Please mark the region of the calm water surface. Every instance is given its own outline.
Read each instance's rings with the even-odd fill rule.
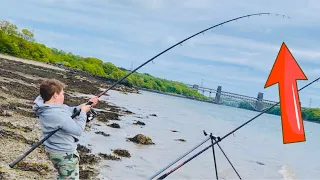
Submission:
[[[203,134],[203,130],[221,137],[259,113],[240,109],[217,105],[142,91],[142,94],[122,94],[116,91],[109,91],[108,101],[117,105],[128,109],[136,114],[124,117],[118,122],[122,129],[115,129],[105,126],[95,127],[95,131],[103,131],[112,135],[110,137],[106,137],[92,133],[86,133],[82,140],[82,144],[91,144],[93,153],[111,153],[111,149],[121,148],[128,149],[132,156],[131,158],[124,158],[120,161],[102,161],[100,179],[147,179],[202,141],[206,138]],[[222,141],[220,145],[239,173],[242,179],[320,179],[320,124],[304,122],[307,142],[284,145],[282,141],[281,120],[279,116],[264,114],[259,117]],[[209,149],[171,174],[165,179],[215,179],[215,174],[212,150]],[[238,179],[236,174],[217,146],[215,146],[219,179]],[[156,145],[145,146],[127,142],[125,138],[134,136],[139,133],[149,136]],[[207,142],[183,159],[184,160],[208,146],[211,142]],[[132,125],[135,119],[145,122],[147,126],[141,127]],[[164,172],[167,172],[178,165],[180,161]],[[179,138],[184,138],[186,142],[174,141]],[[149,116],[156,113],[157,117]],[[257,161],[266,165],[259,165]],[[178,130],[175,133],[169,130]],[[140,115],[143,119],[135,117]]]

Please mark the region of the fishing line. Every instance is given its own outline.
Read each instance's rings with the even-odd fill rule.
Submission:
[[[164,174],[159,178],[157,179],[163,179],[165,178],[172,173],[199,155],[204,152],[211,147],[212,147],[219,142],[220,142],[224,139],[249,123],[255,119],[271,109],[277,105],[281,103],[279,102],[278,102],[269,108],[263,111],[249,120],[227,134],[221,138],[219,137],[217,137],[218,141],[215,142],[205,148],[182,163],[175,168],[168,172]],[[316,82],[320,79],[320,77],[318,77],[318,78],[306,85],[299,89],[298,91],[300,91],[307,87]],[[175,163],[171,163],[171,165],[161,170],[155,174],[149,179],[151,179],[155,177],[167,169]],[[184,156],[181,158],[174,161],[176,162],[183,158]],[[210,139],[211,138],[204,140],[206,141]],[[190,150],[188,154],[191,152]],[[186,153],[185,155],[187,155]]]
[[[153,57],[136,68],[132,71],[131,71],[126,75],[115,83],[109,87],[104,91],[97,95],[98,98],[114,87],[121,82],[130,75],[151,61],[173,48],[180,44],[181,46],[183,42],[184,42],[204,32],[227,23],[240,19],[253,16],[270,15],[272,15],[272,13],[254,13],[256,14],[251,14],[242,16],[232,19],[223,22],[216,25],[212,26],[197,33],[175,44]],[[36,148],[39,146],[46,140],[62,128],[63,127],[59,127],[59,128],[50,133],[40,141],[34,144],[29,150],[16,160],[12,163],[8,165],[12,168],[19,162],[29,154]],[[77,110],[71,117],[72,119],[80,114],[81,110]],[[93,102],[88,101],[85,105],[91,105]],[[283,15],[281,16],[284,17],[290,18],[290,17]],[[278,16],[278,14],[275,15]],[[77,138],[76,141],[77,143]]]

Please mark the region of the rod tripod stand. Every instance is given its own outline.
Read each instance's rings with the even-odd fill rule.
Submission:
[[[233,169],[238,176],[240,180],[242,180],[239,174],[225,153],[221,147],[218,142],[222,141],[220,137],[216,137],[212,135],[212,134],[211,132],[209,136],[211,140],[211,145],[213,153],[214,162],[216,177],[217,180],[219,179],[218,177],[218,173],[216,157],[215,152],[214,145],[218,145],[219,148],[225,157],[226,158]],[[208,135],[204,130],[203,132],[206,137]]]
[[[174,168],[170,171],[164,174],[157,179],[164,179],[173,172],[181,167],[199,155],[210,148],[211,147],[212,147],[214,162],[216,177],[217,180],[219,179],[218,177],[218,173],[214,145],[218,145],[219,148],[225,157],[228,161],[231,166],[238,176],[240,180],[242,180],[239,174],[219,144],[219,142],[221,142],[223,138],[213,136],[211,132],[209,136],[209,137],[196,146],[186,153],[177,159],[166,167],[155,174],[150,178],[149,178],[150,180],[154,178],[162,172],[164,171],[187,155],[194,150],[199,147],[206,142],[206,141],[211,140],[211,145],[202,150],[191,157]],[[207,136],[209,135],[203,130],[204,135]]]

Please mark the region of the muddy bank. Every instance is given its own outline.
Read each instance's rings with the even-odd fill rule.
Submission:
[[[28,64],[17,61],[6,60],[0,58],[0,148],[0,179],[52,179],[56,172],[46,155],[43,146],[37,148],[12,169],[8,165],[30,149],[33,144],[41,139],[41,130],[37,119],[32,111],[33,100],[39,95],[39,84],[46,78],[56,78],[68,85],[65,90],[65,104],[73,106],[88,102],[88,98],[80,97],[74,97],[74,95],[79,93],[93,95],[99,93],[106,88],[112,83],[104,79],[95,77],[82,72],[74,72],[67,70],[59,70],[59,68],[52,68],[45,66],[39,66],[33,65],[31,61]],[[95,179],[99,172],[99,162],[103,159],[107,158],[116,160],[120,159],[116,156],[112,155],[106,155],[92,154],[89,148],[83,146],[79,147],[80,159],[80,175],[81,179]],[[101,100],[95,108],[98,113],[96,121],[106,125],[113,120],[119,121],[121,117],[133,113],[123,108],[115,106]],[[118,90],[127,93],[139,93],[136,89],[126,87],[122,85],[118,85],[114,90]],[[87,130],[96,124],[89,123]],[[100,134],[107,137],[109,134],[98,132]]]

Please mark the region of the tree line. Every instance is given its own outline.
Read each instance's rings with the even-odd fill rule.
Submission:
[[[23,29],[19,30],[17,26],[7,21],[0,21],[0,53],[22,58],[34,60],[43,62],[56,64],[58,63],[70,68],[85,71],[94,75],[114,80],[118,80],[130,72],[129,70],[115,66],[112,62],[105,62],[100,59],[92,57],[84,57],[68,52],[54,48],[47,47],[46,45],[36,42],[34,36],[33,32],[27,29]],[[135,72],[124,80],[123,82],[130,86],[140,87],[164,92],[171,93],[202,100],[210,100],[209,98],[201,94],[195,90],[180,82],[159,78],[158,78],[146,73],[141,73]]]
[[[302,116],[303,119],[309,121],[316,122],[320,123],[320,108],[301,108],[301,112]],[[276,115],[281,115],[281,111],[280,106],[275,106],[265,113]],[[245,102],[241,102],[238,108],[240,108],[250,110],[254,110],[254,109],[250,104]]]

